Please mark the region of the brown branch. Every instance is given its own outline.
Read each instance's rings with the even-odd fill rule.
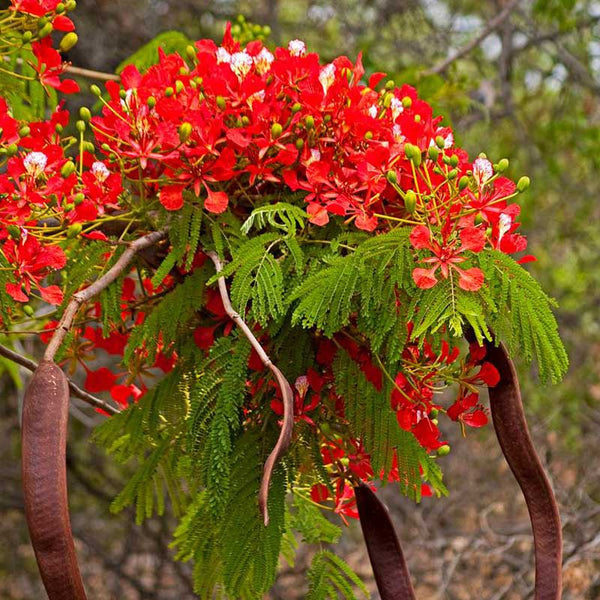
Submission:
[[[293,394],[290,384],[277,366],[273,364],[266,352],[249,327],[232,306],[227,289],[225,278],[221,276],[218,280],[219,291],[223,304],[228,315],[242,331],[260,358],[265,367],[269,368],[274,375],[282,392],[284,411],[282,428],[277,443],[265,462],[259,495],[259,506],[264,519],[265,526],[268,525],[269,519],[267,502],[270,482],[273,470],[277,462],[286,451],[290,444],[293,428]],[[217,273],[221,273],[223,266],[221,260],[215,252],[206,253],[214,263]]]
[[[75,384],[72,380],[68,379],[69,388],[73,396],[77,397],[94,407],[102,410],[110,414],[118,414],[119,410],[101,399],[94,396],[85,391]],[[23,356],[0,344],[0,355],[22,366],[30,371],[34,372],[38,366],[36,362]]]
[[[424,71],[422,75],[427,76],[436,74],[440,74],[446,71],[451,64],[468,54],[493,32],[507,19],[518,4],[520,0],[510,0],[503,9],[495,17],[491,19],[480,33],[468,43],[461,47],[454,53],[433,67]]]
[[[101,81],[120,81],[120,76],[116,74],[101,72],[84,68],[78,67],[69,64],[65,70],[70,73],[74,75],[84,77],[90,79],[95,79]]]
[[[47,361],[53,361],[57,351],[71,327],[76,314],[83,303],[87,302],[102,291],[118,278],[133,259],[137,253],[153,245],[166,235],[167,230],[163,229],[146,235],[132,242],[111,268],[103,275],[88,287],[74,294],[67,306],[59,323],[47,347],[43,358]]]

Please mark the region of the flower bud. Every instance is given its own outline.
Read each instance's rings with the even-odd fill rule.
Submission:
[[[74,32],[68,32],[61,40],[59,44],[59,50],[62,52],[67,52],[73,48],[77,44],[78,40],[78,35]]]
[[[12,224],[8,224],[6,228],[11,238],[16,241],[20,240],[21,236],[21,232],[20,228],[16,225]]]
[[[486,237],[491,237],[493,233],[493,231],[492,227],[488,227],[485,232]]]
[[[347,467],[350,463],[350,461],[348,457],[344,456],[339,459],[339,461],[343,466]]]
[[[445,456],[449,454],[451,449],[451,447],[447,444],[445,444],[437,449],[437,455],[441,457],[441,456]]]
[[[68,1],[65,6],[67,11],[72,11],[75,9],[77,5],[75,0],[68,0]]]
[[[127,98],[127,92],[125,89],[121,89],[119,92],[119,96],[122,100],[126,100]]]
[[[79,206],[85,199],[85,195],[82,193],[80,192],[76,194],[73,199],[73,202],[75,206]]]
[[[61,176],[64,178],[68,178],[74,171],[75,173],[76,168],[75,164],[70,160],[69,160],[62,166],[61,171]]]
[[[48,36],[52,33],[53,29],[53,27],[52,23],[46,23],[38,32],[38,36],[41,40],[42,39]]]
[[[525,191],[529,188],[530,184],[530,178],[526,176],[522,176],[517,183],[517,189],[520,193]]]
[[[434,408],[430,411],[430,412],[428,416],[433,419],[433,418],[437,418],[438,414],[439,414],[439,410]]]
[[[323,118],[323,120],[325,123],[329,123],[330,122],[332,118],[331,114],[325,114]]]
[[[181,93],[184,89],[185,87],[182,81],[180,80],[176,80],[175,85],[175,90],[177,94]]]
[[[433,418],[431,419],[430,419],[432,424],[436,426],[439,424],[439,420],[437,418]]]
[[[443,149],[445,148],[445,138],[439,135],[435,137],[435,142],[438,147],[438,148]]]
[[[364,135],[364,139],[367,140],[371,140],[373,137],[373,133],[371,131],[367,131]]]
[[[156,105],[156,101],[155,97],[151,96],[150,95],[147,99],[147,106],[151,109],[153,109]]]
[[[430,146],[428,150],[428,156],[433,162],[437,162],[437,161],[439,157],[439,149],[435,146]]]
[[[498,163],[495,170],[499,173],[505,172],[509,165],[509,160],[505,158],[502,158]]]
[[[412,100],[410,97],[406,96],[402,98],[402,103],[403,107],[407,109],[411,107],[412,105]]]
[[[80,223],[73,223],[67,228],[66,235],[67,239],[72,239],[74,238],[81,233],[82,229],[82,224]]]
[[[222,110],[224,110],[226,107],[226,101],[224,97],[219,95],[219,96],[216,97],[216,103],[218,108]]]
[[[27,316],[32,317],[34,316],[35,312],[32,306],[28,304],[26,304],[22,306],[23,311]]]
[[[311,115],[307,115],[305,118],[305,125],[307,130],[312,130],[314,126],[314,117]]]
[[[95,148],[94,144],[88,141],[84,141],[82,145],[84,151],[88,152],[93,154],[95,152]]]
[[[283,128],[281,124],[276,122],[272,124],[271,129],[271,135],[273,139],[276,139],[281,136],[282,132],[283,132]]]
[[[179,132],[179,138],[181,143],[185,143],[189,138],[192,132],[192,125],[188,122],[183,122],[179,127],[178,134]]]
[[[105,152],[107,152],[107,153],[111,151],[111,148],[109,144],[108,143],[104,143],[101,145],[101,149]]]
[[[484,216],[481,214],[483,213],[478,212],[475,216],[474,220],[474,224],[477,225],[479,225],[483,223],[484,221]]]
[[[291,112],[294,114],[298,112],[302,109],[302,107],[301,103],[297,102],[295,103],[294,103],[291,109]]]
[[[73,210],[74,210],[75,206],[73,203],[68,203],[63,205],[63,209],[65,212],[69,212]]]
[[[55,126],[55,132],[59,134],[60,134],[63,132],[64,128],[62,124],[58,123]]]
[[[86,107],[85,106],[80,108],[79,112],[81,120],[86,121],[84,122],[89,122],[91,118],[91,114],[90,110]]]
[[[416,208],[417,201],[417,197],[416,193],[412,190],[407,190],[404,200],[406,209],[408,213],[412,214],[415,212]]]
[[[16,143],[12,143],[6,148],[7,154],[10,158],[11,157],[16,155],[18,151],[18,147]]]
[[[25,31],[22,36],[22,39],[24,43],[26,43],[30,42],[33,37],[33,35],[32,31]]]
[[[65,4],[62,2],[61,2],[57,4],[55,10],[57,14],[62,14],[64,11],[65,13],[66,8]]]
[[[102,94],[102,92],[99,86],[95,84],[92,84],[90,87],[90,92],[95,96],[100,97]]]
[[[453,167],[457,167],[459,162],[459,159],[457,155],[452,155],[450,158],[450,165]]]
[[[241,119],[241,120],[243,126],[247,126],[250,124],[250,120],[248,116],[247,115],[243,115]]]
[[[173,87],[170,86],[166,88],[164,92],[164,95],[168,98],[173,96],[175,92],[173,88]]]
[[[394,80],[388,80],[385,85],[385,89],[388,90],[392,90],[395,88],[395,84]]]
[[[458,169],[452,169],[452,170],[448,172],[447,177],[450,180],[455,179],[458,175]]]
[[[458,185],[458,189],[461,191],[465,189],[469,184],[469,177],[465,175],[459,179]]]
[[[396,170],[388,170],[386,173],[386,178],[388,182],[392,184],[396,184],[397,182],[397,175],[395,171]]]
[[[186,55],[187,57],[190,61],[195,63],[197,60],[197,56],[195,47],[192,45],[188,45],[186,48]]]
[[[302,138],[298,138],[296,141],[295,145],[298,150],[302,150],[305,144],[304,140]]]
[[[28,137],[31,131],[29,126],[25,125],[19,129],[19,136],[22,137]]]

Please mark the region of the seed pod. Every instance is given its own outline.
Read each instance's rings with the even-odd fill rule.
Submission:
[[[415,600],[415,596],[407,566],[402,551],[387,509],[368,485],[362,483],[354,488],[360,521],[370,560],[380,596],[382,600]]]
[[[39,569],[49,600],[87,600],[77,563],[68,511],[66,472],[66,448],[69,396],[68,382],[62,370],[52,362],[42,361],[34,373],[25,394],[22,421],[22,475],[26,518]]]

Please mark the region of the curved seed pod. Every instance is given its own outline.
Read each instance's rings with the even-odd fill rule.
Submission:
[[[68,511],[65,452],[66,446],[69,397],[68,381],[62,370],[52,362],[43,360],[35,371],[27,389],[24,400],[22,423],[22,474],[26,517],[32,542],[41,576],[47,593],[50,600],[87,600],[77,563]]]
[[[415,596],[407,566],[402,551],[387,509],[370,487],[363,483],[354,488],[361,525],[377,586],[382,600],[414,600]]]
[[[535,600],[560,600],[562,593],[562,532],[559,511],[552,489],[536,452],[527,427],[516,371],[504,345],[496,346],[492,343],[486,342],[487,353],[486,359],[494,365],[500,374],[500,382],[494,387],[489,389],[491,412],[496,434],[505,457],[524,495],[533,528],[535,555]]]

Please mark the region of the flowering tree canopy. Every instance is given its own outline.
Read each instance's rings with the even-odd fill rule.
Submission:
[[[486,343],[502,341],[526,362],[536,358],[541,379],[559,381],[568,364],[550,308],[552,302],[520,264],[533,259],[519,230],[520,206],[514,200],[530,186],[528,177],[507,178],[508,159],[491,162],[483,153],[473,160],[455,144],[453,132],[412,87],[388,81],[383,73],[366,73],[360,58],[340,57],[326,65],[299,40],[274,49],[255,37],[243,45],[226,29],[222,44],[203,39],[174,54],[153,45],[153,66],[135,59],[103,87],[90,86],[98,102],[73,119],[55,94],[80,91],[60,53],[77,41],[68,13],[76,2],[14,0],[2,14],[7,71],[15,74],[21,100],[7,91],[0,101],[0,306],[3,328],[36,331],[46,346],[45,360],[55,361],[84,384],[78,393],[108,417],[94,437],[121,461],[137,460],[140,468],[113,504],[115,511],[135,502],[138,521],[165,509],[165,495],[181,521],[173,537],[179,558],[196,560],[196,592],[205,599],[222,585],[231,598],[259,598],[274,580],[280,552],[290,553],[293,530],[310,543],[336,541],[340,530],[321,516],[321,508],[335,511],[342,521],[357,516],[354,489],[359,484],[392,483],[413,499],[446,493],[439,464],[450,451],[442,429],[456,421],[464,433],[488,423],[488,410],[480,397],[481,386],[496,386],[501,375],[486,357]],[[331,553],[319,553],[312,568],[311,598],[328,597],[316,575],[357,583],[356,576]],[[53,46],[52,30],[64,33],[58,49]]]

